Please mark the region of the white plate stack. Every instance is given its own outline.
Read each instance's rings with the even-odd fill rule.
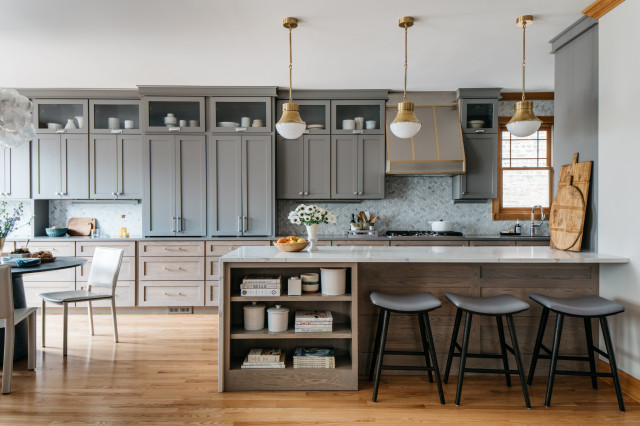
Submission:
[[[295,332],[306,332],[310,333],[325,332],[332,332],[333,318],[331,312],[327,310],[328,311],[296,311],[295,316]]]

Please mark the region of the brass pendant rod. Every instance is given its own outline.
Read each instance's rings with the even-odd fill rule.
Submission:
[[[523,34],[523,39],[522,44],[523,48],[522,69],[522,101],[526,100],[525,99],[525,40],[526,20],[523,20],[522,26]]]
[[[293,27],[289,26],[289,48],[290,52],[289,71],[289,103],[292,103],[292,50],[292,28]]]
[[[405,23],[404,27],[405,31],[405,52],[404,73],[404,90],[403,101],[406,102],[407,100],[407,69],[408,65],[407,58],[407,42],[408,38],[407,35],[408,31],[408,27]]]

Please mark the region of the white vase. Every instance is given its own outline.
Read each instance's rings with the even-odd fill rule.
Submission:
[[[307,234],[307,238],[310,243],[309,248],[308,246],[307,251],[317,251],[317,245],[319,224],[313,224],[311,225],[306,225]]]

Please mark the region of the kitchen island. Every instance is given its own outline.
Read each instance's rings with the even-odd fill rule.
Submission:
[[[369,300],[369,293],[376,290],[395,293],[431,292],[443,301],[443,306],[430,314],[439,365],[444,365],[456,310],[444,298],[445,291],[474,296],[509,294],[528,301],[528,293],[535,292],[560,297],[599,294],[599,264],[626,264],[629,259],[590,252],[573,253],[542,247],[360,247],[320,247],[317,252],[285,253],[274,247],[241,247],[220,258],[221,280],[219,318],[219,391],[250,390],[352,390],[358,389],[358,377],[368,371],[377,321],[377,311]],[[333,333],[295,333],[290,325],[288,332],[270,333],[266,330],[246,331],[243,327],[243,305],[257,300],[269,306],[280,304],[288,307],[290,324],[295,310],[331,310],[334,318]],[[330,346],[336,350],[336,369],[293,369],[291,360],[287,358],[286,369],[241,369],[242,360],[250,348],[278,347],[290,354],[297,346]],[[347,268],[346,294],[338,296],[323,296],[319,294],[286,295],[286,278],[308,272],[319,272],[322,267]],[[416,317],[397,315],[391,321],[387,346],[391,350],[421,350]],[[242,297],[239,290],[242,278],[249,274],[282,275],[283,286],[282,295],[277,297]],[[514,317],[526,366],[530,359],[541,310],[531,302],[531,309]],[[471,351],[499,352],[499,347],[494,317],[479,317],[472,325]],[[581,319],[568,318],[565,323],[562,348],[564,354],[582,354],[586,344]],[[477,366],[497,368],[500,360],[474,360]],[[404,356],[402,361],[423,365],[424,359],[420,357],[409,360]],[[545,364],[541,364],[537,371],[543,372]],[[394,364],[394,357],[389,355],[389,363]]]

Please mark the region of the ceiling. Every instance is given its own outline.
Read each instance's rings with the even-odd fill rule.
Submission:
[[[582,16],[581,12],[592,0],[401,0],[268,0],[171,0],[32,0],[28,1],[0,0],[0,38],[4,66],[0,68],[0,87],[132,88],[139,85],[288,86],[288,34],[281,24],[285,16],[299,17],[300,25],[293,33],[293,89],[403,89],[403,30],[397,26],[398,18],[405,15],[415,16],[417,22],[409,31],[408,90],[453,90],[459,87],[502,87],[516,92],[520,87],[521,31],[515,24],[516,16],[531,13],[536,21],[527,30],[527,89],[534,91],[554,90],[553,58],[548,41]]]

